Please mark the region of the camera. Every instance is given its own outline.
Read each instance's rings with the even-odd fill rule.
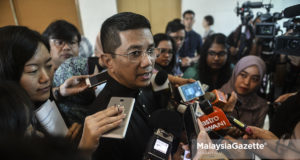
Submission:
[[[298,18],[294,18],[291,20],[287,20],[289,21],[284,22],[284,27],[285,27],[287,31],[292,30],[292,32],[286,35],[276,37],[275,40],[275,47],[274,52],[279,54],[283,54],[300,56],[300,19]]]
[[[148,144],[148,146],[143,159],[146,160],[168,160],[168,158],[171,152],[173,139],[173,135],[159,128],[154,133]]]
[[[279,28],[277,24],[275,23],[257,23],[255,27],[255,36],[261,38],[271,38],[275,37]]]

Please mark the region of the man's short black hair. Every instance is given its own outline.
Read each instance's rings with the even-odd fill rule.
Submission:
[[[210,26],[214,24],[214,20],[213,16],[209,15],[207,15],[203,18],[208,22],[208,26],[209,24]]]
[[[81,35],[76,27],[72,24],[64,20],[59,20],[52,22],[46,29],[43,34],[43,36],[47,38],[48,40],[51,38],[59,39],[69,42],[71,42],[73,39],[75,35],[78,39],[78,42],[82,41],[81,40]]]
[[[166,31],[165,33],[169,35],[171,33],[176,32],[180,30],[184,30],[185,28],[186,27],[182,24],[180,19],[173,19],[175,20],[171,21],[167,24]]]
[[[193,14],[191,15],[195,16],[195,12],[191,10],[187,10],[183,13],[182,17],[183,15],[183,19],[184,18],[186,14]]]
[[[114,15],[109,18],[102,24],[101,31],[101,41],[104,53],[114,53],[117,48],[121,45],[121,40],[119,34],[120,31],[124,31],[129,30],[146,28],[150,30],[151,30],[151,26],[150,23],[147,18],[139,14],[134,13],[130,12],[123,12]]]

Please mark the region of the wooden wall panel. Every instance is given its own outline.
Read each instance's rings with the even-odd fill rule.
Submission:
[[[12,12],[10,5],[10,4],[9,0],[0,0],[0,27],[2,27],[8,25],[15,25],[15,24]]]
[[[167,23],[175,18],[180,18],[181,14],[181,0],[117,0],[117,4],[118,12],[123,12],[128,11],[138,13],[143,15],[147,18],[148,18],[151,24],[153,34],[160,33],[164,33]]]
[[[151,2],[150,5],[151,10],[150,15],[151,22],[153,33],[165,33],[165,29],[167,25],[168,22],[176,18],[180,18],[181,16],[181,0],[148,0]]]
[[[75,0],[14,0],[15,7],[16,13],[19,23],[19,25],[23,25],[38,31],[42,33],[50,23],[56,20],[60,19],[64,19],[73,24],[78,28],[81,33],[82,33],[81,25],[79,24],[79,20],[77,14],[75,2]]]

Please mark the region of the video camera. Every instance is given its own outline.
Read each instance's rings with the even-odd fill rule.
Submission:
[[[264,39],[264,41],[268,43],[271,42],[275,42],[270,47],[274,52],[275,53],[280,54],[295,55],[299,56],[300,50],[300,19],[295,17],[300,15],[300,4],[289,7],[285,9],[280,13],[276,12],[271,15],[270,12],[270,8],[272,8],[271,4],[267,5],[269,6],[265,5],[266,10],[267,8],[267,13],[258,15],[260,18],[262,22],[255,25],[255,35],[256,37]],[[286,32],[292,31],[292,32],[285,35],[277,36],[278,32],[281,31],[279,26],[276,21],[283,19],[284,18],[289,18],[289,20],[285,22],[284,21],[283,27],[286,28]]]
[[[242,24],[247,24],[253,17],[253,11],[252,13],[251,8],[261,8],[263,7],[267,9],[268,10],[274,6],[271,4],[264,4],[261,2],[254,2],[246,1],[248,2],[244,2],[240,8],[238,3],[236,9],[236,12],[237,16],[241,16]]]
[[[279,54],[283,54],[300,56],[300,18],[295,18],[295,17],[285,22],[284,23],[284,27],[286,28],[287,32],[290,31],[291,31],[291,33],[287,33],[287,35],[285,35],[279,36],[275,38],[275,47],[274,52]],[[298,5],[299,10],[300,9],[300,5]]]
[[[280,32],[280,27],[277,22],[278,20],[282,19],[282,17],[280,13],[276,12],[271,15],[269,12],[264,14],[258,13],[257,16],[259,16],[262,22],[258,23],[255,24],[255,36],[259,38],[270,39],[274,38],[278,33],[279,30]]]

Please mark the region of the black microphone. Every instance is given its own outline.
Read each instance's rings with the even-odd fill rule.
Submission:
[[[166,71],[162,70],[154,74],[151,78],[151,83],[153,91],[156,92],[163,90],[169,89],[169,84],[168,75]]]
[[[211,106],[210,102],[207,100],[202,100],[204,101],[200,102],[200,106],[201,110],[206,114],[200,117],[199,118],[203,125],[207,132],[208,131],[217,131],[231,126],[230,123],[225,114],[220,108],[213,106]]]
[[[155,111],[152,113],[150,118],[149,119],[149,124],[152,128],[156,129],[160,128],[172,134],[175,138],[179,138],[181,135],[182,130],[183,132],[183,121],[181,116],[179,112],[164,109],[160,109],[156,111]]]
[[[168,78],[168,75],[166,71],[162,70],[156,73],[152,76],[150,82],[151,80],[152,90],[154,91],[154,95],[155,99],[158,103],[159,108],[166,108],[171,97],[171,90],[172,92]]]
[[[297,16],[299,16],[300,14],[300,4],[296,4],[298,5],[291,6],[287,8],[284,9],[283,14],[285,18],[291,18]]]
[[[242,5],[243,8],[260,8],[264,5],[263,4],[262,2],[254,2],[246,1],[248,2],[244,2]]]

